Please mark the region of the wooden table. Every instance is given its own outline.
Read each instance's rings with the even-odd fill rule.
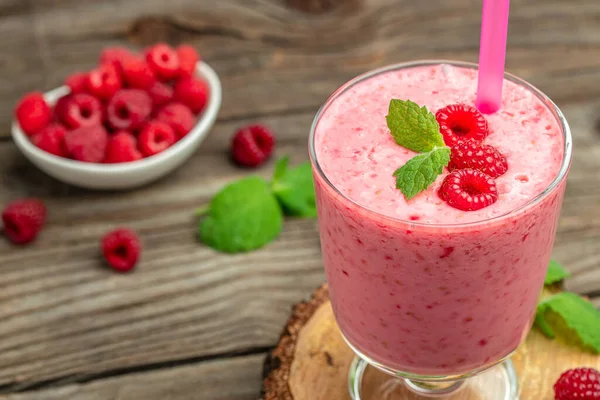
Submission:
[[[0,239],[0,400],[108,399],[256,399],[261,383],[261,367],[265,353],[276,341],[291,304],[304,298],[324,279],[315,221],[288,220],[281,238],[260,251],[233,256],[216,253],[196,242],[193,212],[226,183],[249,173],[229,163],[227,155],[231,135],[238,126],[258,120],[268,124],[278,133],[277,156],[291,154],[293,162],[305,161],[309,126],[317,108],[336,87],[357,74],[385,64],[423,58],[477,60],[480,1],[474,0],[151,0],[28,0],[0,0],[0,205],[23,196],[40,196],[51,210],[47,227],[36,244],[18,249]],[[217,125],[199,151],[180,170],[154,184],[131,192],[91,192],[64,185],[40,173],[19,154],[8,136],[12,107],[24,91],[56,87],[69,72],[92,67],[102,47],[114,45],[147,45],[158,40],[193,43],[223,79],[224,101]],[[543,89],[564,111],[574,131],[575,155],[554,253],[574,274],[566,288],[594,297],[600,306],[600,129],[600,3],[596,0],[513,0],[507,68]],[[98,237],[117,225],[126,225],[140,232],[145,246],[142,263],[134,274],[120,276],[100,266]],[[258,172],[268,176],[272,163]]]

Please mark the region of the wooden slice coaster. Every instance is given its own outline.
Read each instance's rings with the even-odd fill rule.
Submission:
[[[311,300],[295,305],[277,346],[270,353],[265,362],[262,400],[350,400],[347,387],[348,373],[354,355],[343,339],[335,321],[329,297],[327,286],[323,285],[314,292]],[[527,339],[512,358],[519,377],[520,400],[554,400],[552,385],[563,371],[572,368],[585,366],[600,369],[600,356],[585,353],[573,346],[566,345],[557,340],[553,341],[546,338],[536,330],[532,330]],[[363,390],[366,398],[386,399],[380,392],[389,386],[390,377],[370,368],[364,377]],[[460,392],[460,400],[481,400],[465,391]],[[411,395],[397,388],[394,393],[402,395],[393,398],[414,399]]]

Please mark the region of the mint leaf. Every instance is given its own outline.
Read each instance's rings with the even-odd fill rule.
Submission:
[[[558,335],[570,343],[575,344],[592,353],[600,354],[600,312],[591,303],[572,293],[566,292],[562,292],[541,301],[537,308],[535,324],[543,333],[550,338],[554,338]]]
[[[395,172],[396,182],[396,187],[401,190],[408,201],[430,185],[450,162],[450,148],[446,147],[435,117],[425,106],[421,107],[409,100],[404,100],[391,99],[386,120],[390,132],[397,144],[415,152],[426,153],[415,156]]]
[[[396,186],[405,196],[408,201],[419,193],[427,188],[430,184],[434,182],[438,175],[442,173],[443,169],[450,161],[450,148],[446,147],[437,147],[426,153],[417,155],[410,160],[403,166],[394,172],[396,179]]]
[[[564,267],[555,260],[551,260],[549,264],[544,284],[549,285],[562,281],[566,278],[570,277],[570,273],[564,269]]]
[[[288,156],[284,156],[277,161],[275,165],[273,177],[273,183],[274,183],[282,179],[286,173],[288,169],[289,162],[289,158]]]
[[[317,217],[315,199],[314,184],[310,162],[303,163],[294,168],[288,168],[289,158],[285,156],[276,163],[272,186],[272,190],[282,207],[286,215],[301,217],[313,217]]]
[[[391,99],[389,106],[388,116],[386,116],[387,124],[395,141],[401,146],[413,151],[422,153],[431,151],[436,147],[444,147],[445,145],[440,129],[435,117],[425,106],[420,107],[415,103],[409,100],[403,101],[404,100]]]
[[[282,229],[283,219],[281,209],[267,182],[263,179],[258,177],[248,177],[231,184],[222,189],[211,201],[205,217],[199,225],[199,236],[202,242],[217,250],[232,253],[247,251],[261,247],[276,238]]]

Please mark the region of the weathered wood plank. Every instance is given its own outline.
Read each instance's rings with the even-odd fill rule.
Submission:
[[[239,256],[218,255],[195,242],[193,211],[230,180],[249,173],[227,162],[227,147],[234,128],[259,116],[278,133],[278,155],[292,154],[294,162],[306,160],[306,141],[312,116],[325,97],[344,81],[358,73],[383,64],[417,58],[476,59],[479,12],[472,0],[435,1],[365,0],[363,7],[349,11],[341,8],[317,17],[287,8],[285,0],[171,1],[147,0],[141,10],[138,2],[123,0],[96,2],[89,0],[0,0],[0,36],[12,39],[0,41],[0,134],[7,135],[11,106],[22,92],[36,88],[48,89],[58,84],[68,72],[92,66],[101,47],[128,42],[143,45],[159,39],[193,42],[224,79],[224,102],[220,121],[197,154],[184,167],[156,184],[131,192],[101,193],[84,191],[55,182],[27,163],[7,140],[0,144],[0,204],[21,196],[36,195],[46,199],[51,213],[47,229],[35,245],[17,249],[0,240],[0,383],[7,390],[23,389],[49,379],[63,381],[147,364],[206,356],[274,344],[291,304],[306,296],[323,278],[316,228],[314,221],[288,221],[281,238],[261,251]],[[600,4],[592,0],[514,0],[508,66],[512,71],[531,80],[558,101],[573,126],[576,152],[554,255],[575,274],[566,287],[591,294],[600,291],[598,240],[600,233],[600,187],[596,185],[600,145],[597,126],[600,31]],[[139,271],[129,276],[118,276],[100,267],[97,238],[115,225],[129,225],[141,233],[146,249]],[[267,166],[258,172],[267,177],[271,170]]]
[[[95,373],[151,363],[208,355],[273,344],[291,305],[309,293],[323,278],[316,223],[311,220],[287,222],[281,239],[262,250],[245,255],[232,256],[217,254],[196,242],[193,210],[205,202],[225,183],[248,172],[229,163],[226,153],[231,134],[239,123],[219,123],[198,154],[176,173],[152,186],[125,193],[95,193],[72,188],[47,178],[17,154],[10,143],[0,143],[0,203],[26,195],[40,196],[47,201],[50,213],[47,229],[34,245],[19,249],[0,240],[0,263],[3,273],[0,295],[0,385],[15,384],[12,389],[26,387],[34,382]],[[145,247],[141,269],[132,275],[120,276],[100,267],[98,238],[115,225],[129,225],[141,233]],[[306,135],[312,114],[265,119],[279,134],[279,155],[290,153],[294,162],[306,160]],[[268,177],[272,169],[266,166],[260,173]]]
[[[297,11],[282,0],[232,0],[224,2],[185,0],[168,1],[148,0],[141,9],[135,1],[113,0],[104,2],[72,0],[19,2],[2,0],[0,4],[0,35],[11,38],[0,43],[0,85],[3,95],[0,99],[0,135],[7,135],[12,108],[19,96],[27,90],[52,88],[60,84],[68,73],[92,67],[100,50],[105,46],[121,44],[146,45],[157,40],[186,41],[197,45],[204,57],[222,76],[224,83],[224,107],[220,117],[226,119],[317,107],[329,93],[349,78],[369,69],[389,63],[424,58],[477,60],[479,5],[471,0],[455,0],[451,2],[395,0],[368,0],[360,7],[338,8],[317,17]],[[600,3],[590,0],[561,1],[557,0],[515,0],[511,7],[513,18],[509,37],[508,69],[526,78],[543,89],[557,102],[580,101],[596,98],[600,93],[597,82],[600,77],[600,27],[596,22],[600,16]]]
[[[600,257],[598,243],[600,236],[600,188],[597,184],[598,180],[597,168],[600,157],[600,134],[597,123],[597,113],[600,103],[596,102],[585,105],[581,104],[565,107],[564,112],[570,123],[574,139],[574,157],[572,166],[569,176],[568,185],[561,216],[558,235],[554,249],[554,256],[568,267],[573,273],[573,277],[567,281],[566,288],[578,292],[600,295]]]
[[[225,183],[248,172],[227,163],[226,152],[231,133],[239,122],[220,123],[195,156],[174,174],[152,186],[125,193],[97,193],[71,188],[51,180],[26,163],[8,143],[0,144],[1,202],[32,193],[47,200],[51,211],[49,225],[38,242],[28,248],[15,248],[0,241],[0,262],[3,272],[0,295],[0,383],[26,387],[38,381],[81,375],[170,360],[201,356],[273,344],[291,304],[304,296],[323,279],[315,221],[288,221],[280,239],[260,251],[238,256],[216,254],[195,241],[193,211]],[[580,156],[575,159],[554,255],[576,274],[567,286],[573,290],[594,291],[600,288],[596,241],[600,231],[599,209],[600,189],[588,185],[595,173],[593,158],[600,148],[600,140],[590,120],[595,106],[578,106],[565,109],[576,132],[576,143]],[[98,238],[112,226],[126,224],[141,232],[146,248],[140,269],[133,275],[118,276],[100,267],[98,256]],[[306,159],[306,139],[311,113],[265,119],[280,135],[279,155],[291,153],[295,162]],[[265,167],[259,172],[267,177],[271,168]]]
[[[102,399],[127,400],[254,400],[258,397],[262,378],[262,366],[265,354],[255,355],[189,365],[143,373],[137,373],[100,380],[85,384],[71,384],[57,388],[4,396],[0,395],[0,400],[79,400]]]

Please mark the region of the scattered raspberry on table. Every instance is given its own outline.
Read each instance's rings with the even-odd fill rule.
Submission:
[[[600,371],[592,368],[578,368],[576,369],[571,369],[563,373],[554,385],[555,396],[555,400],[600,400]]]
[[[126,272],[132,270],[136,265],[139,259],[141,251],[141,245],[139,237],[133,230],[125,228],[119,228],[106,234],[101,241],[101,246],[103,257],[111,268],[120,272]]]
[[[9,240],[15,244],[26,244],[33,241],[38,235],[45,223],[47,213],[45,205],[41,200],[34,198],[28,198],[17,200],[7,205],[2,213],[3,229],[4,234]]]
[[[250,167],[255,167],[263,163],[269,158],[273,151],[275,143],[275,139],[273,134],[267,126],[259,125],[249,125],[238,130],[234,136],[231,149],[233,158],[239,165]]]

